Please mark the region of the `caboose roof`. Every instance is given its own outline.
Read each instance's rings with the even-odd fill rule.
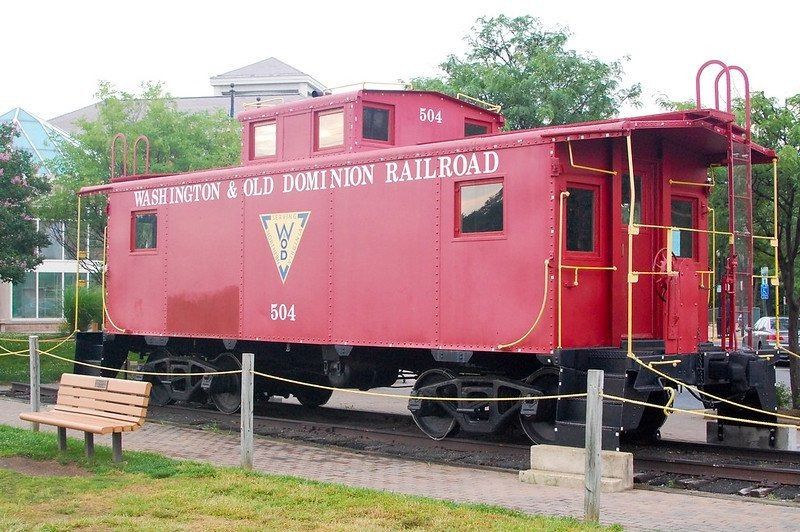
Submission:
[[[711,109],[699,109],[664,113],[628,118],[620,118],[508,132],[412,146],[403,146],[371,152],[332,154],[321,164],[320,160],[302,159],[290,161],[269,162],[243,167],[220,168],[175,175],[125,176],[115,179],[111,184],[82,188],[80,194],[89,194],[163,186],[191,180],[197,182],[243,177],[271,172],[291,171],[308,166],[319,167],[351,164],[355,158],[361,161],[379,160],[383,161],[417,157],[449,150],[476,150],[525,145],[619,137],[636,132],[634,139],[639,135],[654,137],[690,147],[704,155],[710,164],[722,163],[727,156],[728,147],[726,133],[730,126],[736,141],[745,143],[745,129],[735,124],[735,115]],[[288,107],[317,104],[321,107],[351,100],[366,91],[359,91],[347,94],[328,96],[282,105]],[[754,164],[769,164],[776,156],[775,151],[751,142],[751,159]],[[263,113],[265,108],[246,111],[247,116]],[[452,98],[464,105],[471,104]],[[490,111],[474,106],[484,112]]]
[[[735,140],[745,143],[746,130],[735,122],[735,115],[714,109],[692,109],[626,118],[619,118],[562,125],[528,130],[538,136],[556,141],[576,140],[620,136],[636,130],[645,131],[680,144],[688,144],[712,157],[724,158],[727,151],[726,132],[729,127],[733,130]],[[776,157],[775,151],[751,142],[751,155],[753,164],[766,164]]]
[[[238,120],[242,122],[264,118],[270,118],[282,113],[292,113],[305,110],[322,109],[336,106],[355,101],[368,95],[395,95],[400,98],[405,94],[426,94],[433,95],[464,107],[472,109],[482,114],[490,115],[502,123],[504,119],[502,114],[485,108],[467,101],[434,91],[418,90],[409,91],[405,90],[393,90],[361,89],[361,90],[332,94],[269,106],[263,106],[245,110],[237,115]]]

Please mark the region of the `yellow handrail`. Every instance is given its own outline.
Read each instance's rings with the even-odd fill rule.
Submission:
[[[683,231],[700,233],[711,234],[713,233],[726,235],[732,237],[733,233],[724,231],[708,230],[699,229],[674,226],[666,226],[651,224],[645,224],[637,223],[635,227],[642,228],[647,228]]]
[[[716,317],[717,316],[716,305],[716,269],[717,265],[716,254],[716,215],[714,207],[707,207],[711,213],[712,225],[712,231],[711,235],[712,241],[712,253],[711,262],[712,266],[711,289],[712,327],[712,343],[718,332]],[[714,174],[712,170],[712,177]]]
[[[636,202],[636,196],[634,175],[634,168],[632,146],[632,134],[629,132],[626,136],[627,155],[628,163],[628,171],[630,195],[630,204],[628,224],[627,284],[627,355],[633,358],[633,283],[638,282],[638,276],[634,274],[633,265],[633,235],[640,233],[634,222],[634,214]]]
[[[541,305],[537,315],[533,323],[527,332],[518,339],[512,342],[505,344],[500,344],[496,347],[501,350],[516,346],[521,343],[531,334],[538,324],[543,314],[546,305],[547,297],[549,290],[549,268],[550,258],[544,260],[544,286]]]
[[[773,238],[771,244],[774,249],[774,262],[775,276],[774,280],[775,292],[775,317],[778,318],[780,314],[779,309],[779,264],[778,255],[779,251],[778,244],[778,213],[777,209],[778,201],[778,182],[777,159],[773,157]],[[780,349],[780,335],[776,333],[776,346]],[[779,329],[776,326],[776,331]]]
[[[563,215],[564,205],[564,200],[571,194],[567,191],[561,191],[559,199],[559,220],[558,225],[559,229],[558,242],[558,270],[557,274],[558,280],[557,296],[558,300],[557,325],[558,332],[557,346],[560,350],[562,346],[562,291],[563,249],[562,245],[563,235],[563,223],[564,219]]]
[[[567,141],[570,164],[571,167],[585,170],[598,172],[614,176],[619,172],[607,170],[599,168],[580,165],[574,163],[573,153],[571,141]]]
[[[611,265],[613,266],[584,266],[566,265],[562,265],[561,268],[566,269],[570,269],[574,270],[574,280],[572,286],[578,286],[578,270],[611,271],[616,271],[618,267]]]
[[[112,319],[108,310],[106,300],[106,282],[107,260],[107,232],[108,228],[107,225],[104,229],[103,256],[103,262],[101,280],[101,298],[103,313],[104,317],[108,319],[109,324],[119,332],[125,332],[125,329],[118,327]]]
[[[457,93],[456,99],[465,101],[468,103],[476,104],[479,106],[483,106],[485,110],[492,112],[499,113],[503,107],[501,105],[488,102],[468,95],[463,93]]]

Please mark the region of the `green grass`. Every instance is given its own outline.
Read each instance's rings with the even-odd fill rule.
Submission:
[[[0,356],[0,385],[14,381],[29,382],[29,360],[27,356]],[[71,363],[59,360],[45,355],[41,355],[41,383],[57,382],[63,372],[72,372],[73,367]],[[27,334],[4,333],[0,333],[0,346],[10,351],[28,350]],[[54,354],[70,359],[74,358],[74,339],[64,343],[53,350]],[[42,340],[65,337],[65,334],[39,334],[41,350],[49,350],[60,342],[43,342]],[[5,354],[6,350],[0,349],[0,354]]]
[[[37,433],[0,425],[0,457],[21,456],[36,460],[56,460],[77,465],[89,472],[86,476],[32,476],[1,468],[0,529],[28,530],[107,529],[144,529],[153,530],[198,529],[365,530],[537,530],[560,531],[606,529],[573,519],[531,516],[498,507],[460,504],[284,477],[259,474],[231,468],[218,468],[194,462],[173,460],[156,454],[126,451],[124,464],[118,467],[111,465],[109,448],[97,446],[95,462],[89,464],[82,454],[82,442],[69,439],[67,453],[59,457],[53,434]],[[48,462],[42,462],[42,472],[48,471]]]

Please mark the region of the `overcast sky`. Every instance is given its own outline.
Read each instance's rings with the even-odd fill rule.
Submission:
[[[608,61],[627,55],[626,83],[640,82],[645,90],[643,111],[652,111],[658,94],[680,100],[694,98],[694,75],[698,66],[711,57],[742,66],[749,74],[752,88],[780,98],[800,92],[797,51],[799,3],[791,1],[606,1],[444,1],[360,2],[351,1],[311,2],[230,1],[213,3],[139,0],[132,2],[40,0],[5,2],[2,9],[3,50],[0,54],[0,113],[18,105],[46,120],[92,103],[98,80],[106,80],[125,90],[135,90],[140,80],[163,80],[174,96],[210,95],[209,77],[273,56],[313,76],[329,87],[363,81],[390,81],[437,73],[437,65],[449,54],[464,51],[463,38],[479,15],[511,14],[530,14],[541,18],[546,25],[566,25],[573,34],[570,46]]]

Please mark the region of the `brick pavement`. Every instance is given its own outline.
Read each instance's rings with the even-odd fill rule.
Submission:
[[[582,517],[583,492],[571,489],[530,485],[518,482],[516,474],[431,464],[409,460],[375,456],[297,443],[291,443],[256,437],[254,465],[257,470],[355,486],[464,502],[491,504],[531,513]],[[602,522],[620,523],[628,530],[759,530],[767,526],[776,530],[795,530],[800,522],[800,508],[763,504],[746,500],[741,501],[639,490],[614,494],[603,494],[601,501]],[[234,467],[239,462],[238,434],[221,433],[147,422],[141,430],[124,435],[124,449],[158,452],[172,457],[205,461]],[[27,403],[0,397],[0,423],[23,427],[30,426],[17,418],[18,414],[27,409]],[[110,445],[110,436],[96,438],[99,444]]]

